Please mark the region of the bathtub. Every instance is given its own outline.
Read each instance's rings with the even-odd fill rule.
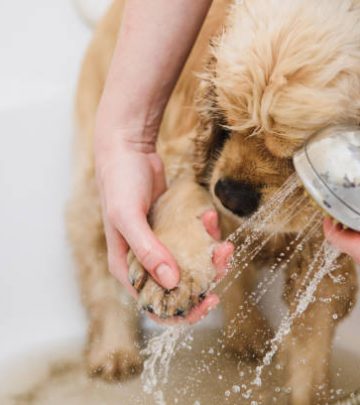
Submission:
[[[1,256],[0,289],[0,365],[19,353],[31,351],[33,347],[40,346],[72,336],[82,336],[84,329],[84,315],[78,301],[72,265],[64,233],[63,212],[70,185],[70,153],[73,128],[72,119],[73,94],[81,58],[91,33],[80,21],[70,1],[58,1],[37,0],[30,2],[8,2],[0,6],[0,44],[2,51],[2,60],[0,68],[0,131],[1,135],[0,162],[0,182],[1,186],[0,215],[1,227],[0,234]]]

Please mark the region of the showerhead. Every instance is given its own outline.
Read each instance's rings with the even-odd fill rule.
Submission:
[[[305,188],[318,205],[337,221],[354,230],[360,231],[360,127],[351,126],[334,126],[323,129],[310,138],[303,148],[295,154],[293,160],[295,169]]]

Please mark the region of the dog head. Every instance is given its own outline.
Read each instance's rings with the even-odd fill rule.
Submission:
[[[288,0],[248,0],[235,2],[231,8],[223,31],[210,45],[206,67],[200,75],[200,84],[197,95],[197,104],[200,120],[195,145],[195,173],[199,182],[209,188],[220,211],[238,221],[250,216],[268,201],[294,171],[292,160],[293,153],[315,132],[329,125],[345,123],[358,124],[360,117],[360,8],[358,2],[342,0]],[[291,221],[276,230],[286,232],[300,230],[312,209],[307,205]],[[287,200],[287,204],[293,204],[300,194],[300,189]],[[274,225],[282,222],[274,218]]]

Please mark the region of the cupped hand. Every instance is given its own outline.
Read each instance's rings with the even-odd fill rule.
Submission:
[[[128,280],[127,253],[130,247],[142,265],[163,288],[170,289],[176,287],[180,279],[179,269],[174,258],[164,245],[158,240],[148,223],[147,216],[153,203],[166,189],[165,177],[162,162],[153,145],[125,141],[123,136],[118,136],[111,139],[103,137],[95,145],[96,170],[98,187],[100,196],[107,247],[109,270],[114,277],[123,284],[132,296],[136,298],[138,294]],[[213,261],[219,277],[223,274],[228,256],[232,254],[232,245],[219,243],[214,250]],[[218,299],[215,295],[211,294],[185,318],[185,322],[196,322],[218,303]],[[202,221],[207,231],[217,242],[220,237],[217,214],[213,209],[203,214]]]
[[[229,242],[220,240],[221,236],[219,225],[218,214],[214,209],[210,209],[203,213],[201,218],[204,226],[209,235],[214,239],[215,245],[212,255],[212,262],[216,271],[216,275],[214,281],[220,281],[226,274],[229,261],[234,251],[234,245]],[[209,293],[206,297],[200,304],[193,308],[185,318],[177,317],[165,320],[161,319],[155,315],[147,313],[148,316],[157,323],[169,325],[188,324],[192,324],[196,323],[202,319],[213,309],[219,304],[219,299],[217,295],[213,293]]]
[[[174,288],[179,280],[179,271],[173,256],[156,237],[149,226],[147,218],[150,208],[153,203],[166,188],[163,166],[160,158],[152,145],[127,142],[120,138],[108,143],[109,147],[101,143],[95,151],[98,188],[100,193],[108,255],[109,270],[126,288],[135,298],[138,294],[128,281],[127,253],[130,246],[136,256],[144,267],[159,284],[168,289]]]

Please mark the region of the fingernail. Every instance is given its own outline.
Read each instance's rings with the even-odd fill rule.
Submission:
[[[168,289],[172,289],[172,288],[176,287],[178,280],[176,275],[171,267],[165,264],[160,264],[155,271],[155,274],[158,280],[162,286]]]

